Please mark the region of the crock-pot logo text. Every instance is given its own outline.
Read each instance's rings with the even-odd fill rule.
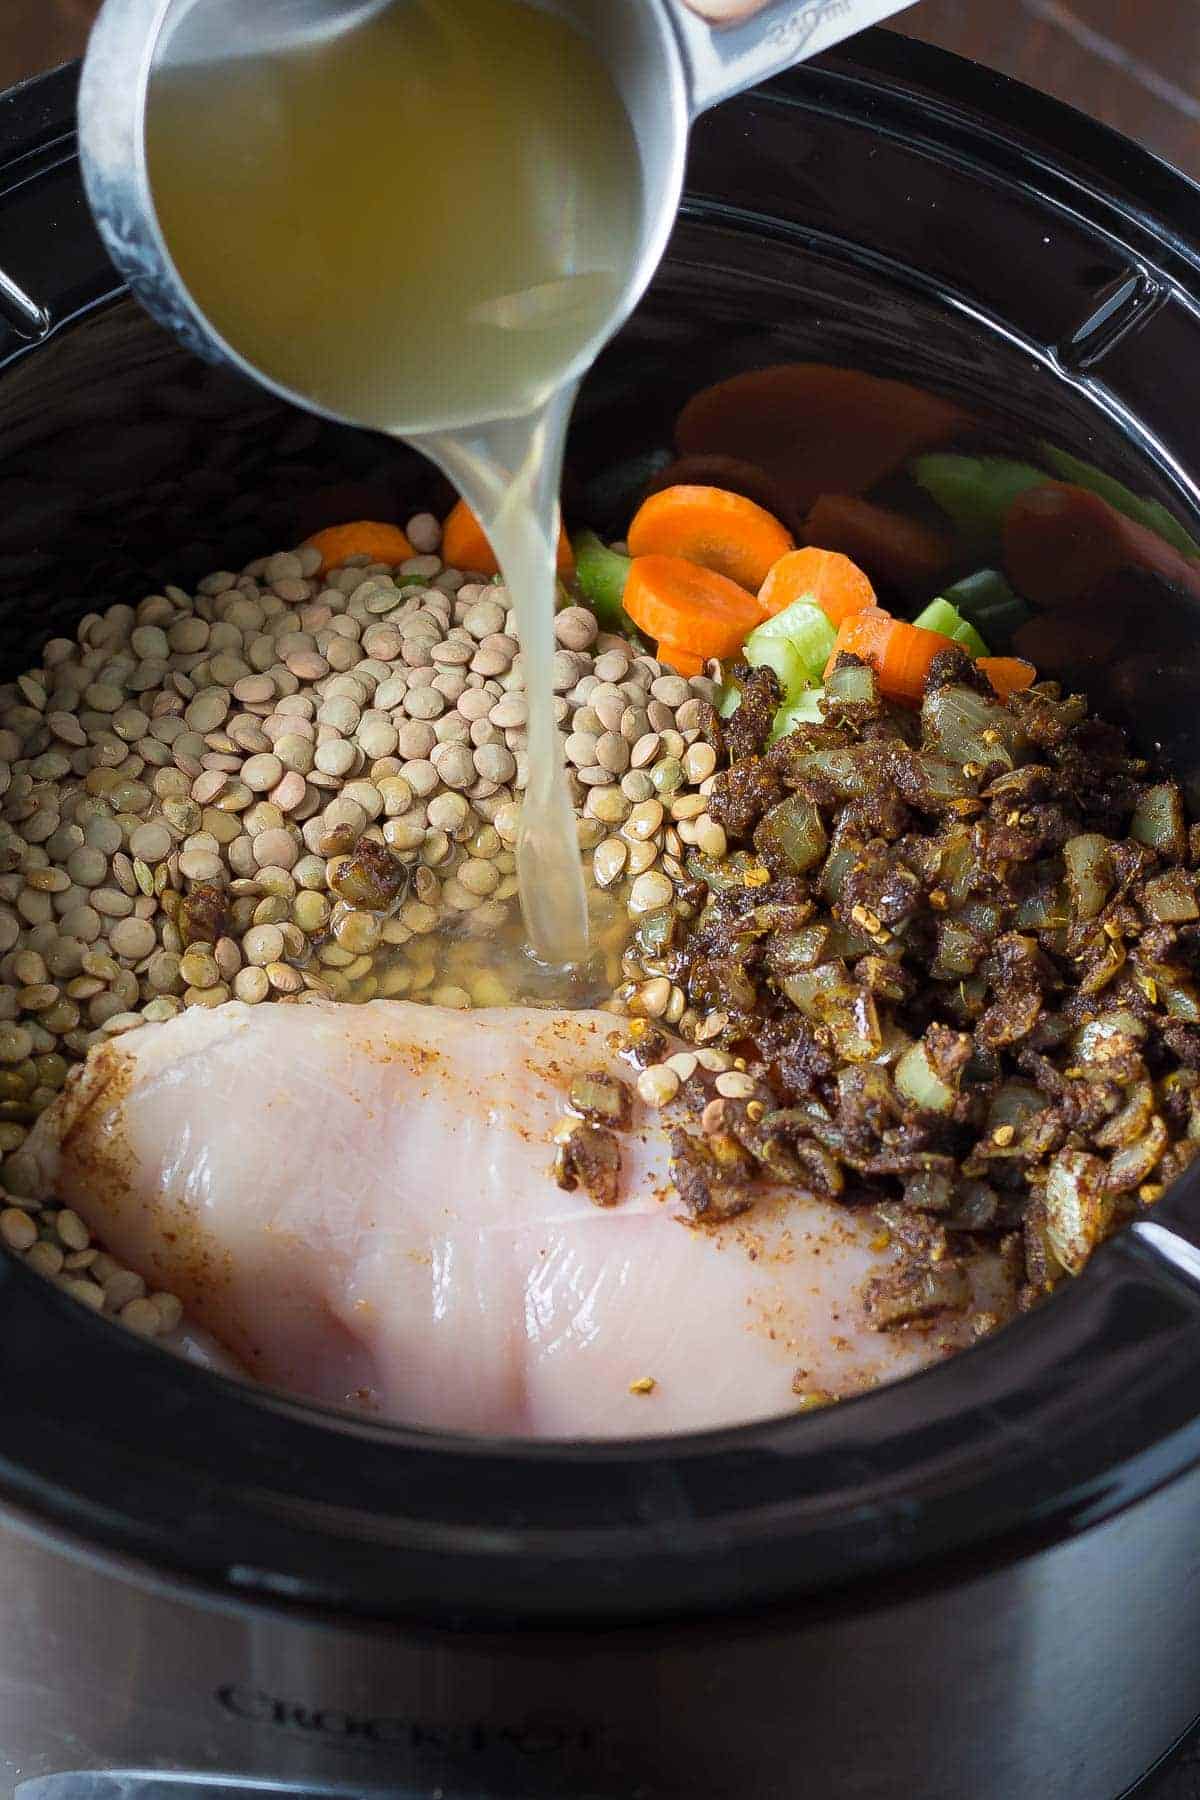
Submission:
[[[489,1722],[433,1723],[386,1715],[360,1715],[338,1707],[311,1706],[236,1684],[225,1684],[215,1694],[220,1707],[241,1720],[338,1741],[347,1748],[403,1747],[416,1754],[453,1756],[492,1754],[499,1750],[530,1758],[552,1758],[594,1751],[597,1735],[595,1726],[555,1714],[535,1714],[512,1726]]]

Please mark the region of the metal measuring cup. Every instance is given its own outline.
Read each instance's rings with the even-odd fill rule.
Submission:
[[[607,316],[556,375],[556,385],[523,417],[484,416],[474,420],[389,417],[388,428],[436,462],[487,526],[506,572],[516,585],[515,601],[530,690],[528,765],[517,848],[522,908],[531,944],[546,964],[576,966],[587,951],[586,891],[574,852],[575,827],[551,702],[554,595],[554,530],[566,427],[578,381],[645,291],[666,246],[681,194],[689,126],[702,110],[898,7],[904,0],[777,0],[763,8],[744,0],[651,0],[537,0],[576,26],[611,73],[630,120],[641,167],[641,211],[635,249]],[[250,364],[208,319],[179,274],[157,221],[144,148],[147,101],[154,78],[190,64],[218,72],[228,60],[329,44],[390,5],[411,5],[414,0],[105,0],[85,60],[79,103],[79,136],[85,184],[102,237],[113,259],[147,309],[198,354],[226,362],[290,401],[339,417]],[[753,14],[716,29],[706,16],[749,10]],[[219,221],[215,223],[214,254],[220,256]]]
[[[223,361],[293,402],[312,408],[313,402],[254,368],[209,322],[180,277],[158,225],[147,169],[145,126],[148,93],[155,75],[183,62],[212,61],[329,40],[400,0],[105,0],[94,27],[83,67],[79,97],[79,141],[84,184],[103,243],[121,274],[147,310],[190,348],[210,361]],[[702,111],[910,4],[906,0],[691,0],[551,0],[552,9],[582,30],[612,74],[631,120],[641,161],[643,206],[638,254],[608,316],[563,376],[565,385],[581,375],[642,296],[666,247],[681,195],[689,125]]]

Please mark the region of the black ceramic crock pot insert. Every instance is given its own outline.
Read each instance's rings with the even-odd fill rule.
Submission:
[[[374,1426],[208,1376],[97,1320],[10,1259],[0,1261],[0,1495],[34,1526],[234,1599],[484,1630],[674,1618],[784,1605],[801,1594],[852,1606],[856,1583],[931,1584],[1017,1555],[1109,1516],[1200,1460],[1200,1174],[1189,1178],[1047,1307],[951,1362],[823,1413],[694,1438],[585,1446],[509,1443]],[[710,117],[696,131],[687,202],[668,264],[643,309],[589,383],[572,452],[581,504],[615,522],[629,497],[611,466],[664,436],[678,400],[714,376],[795,354],[797,314],[832,361],[868,351],[876,366],[972,399],[982,384],[1019,431],[1050,406],[1062,439],[1194,519],[1200,448],[1190,384],[1170,372],[1200,366],[1200,191],[1145,152],[1017,84],[887,33],[876,32]],[[67,69],[0,98],[0,645],[5,664],[84,610],[299,535],[298,504],[430,496],[430,476],[377,439],[315,422],[188,360],[128,304],[93,235],[79,185],[71,129],[75,73]],[[1159,691],[1143,714],[1195,796],[1200,759],[1193,705]],[[965,231],[963,191],[990,197]]]

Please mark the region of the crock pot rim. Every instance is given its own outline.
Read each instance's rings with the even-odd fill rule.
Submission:
[[[1109,1247],[1053,1307],[950,1363],[825,1413],[694,1438],[591,1446],[507,1445],[357,1424],[181,1366],[84,1312],[17,1264],[0,1271],[0,1356],[18,1390],[0,1452],[0,1495],[41,1525],[232,1598],[382,1618],[413,1615],[440,1624],[614,1623],[764,1605],[909,1569],[936,1586],[967,1558],[987,1567],[1111,1515],[1200,1459],[1200,1428],[1185,1398],[1200,1369],[1200,1293],[1129,1237]],[[874,31],[776,85],[811,107],[869,92],[873,107],[903,115],[935,95],[938,126],[985,135],[1009,157],[1038,153],[1090,197],[1142,232],[1194,279],[1200,251],[1181,226],[1200,193],[1186,177],[1088,118],[989,71],[894,34]],[[788,1484],[800,1453],[861,1464],[912,1439],[912,1468],[861,1482],[823,1537]],[[65,137],[77,73],[69,65],[0,99],[0,149]],[[1118,1391],[1077,1382],[1075,1432],[1051,1437],[1034,1419],[1032,1376],[1052,1382],[1073,1357],[1098,1348],[1121,1363]],[[413,1517],[358,1507],[341,1482],[331,1486],[320,1459],[354,1440],[389,1459],[388,1491]],[[430,1482],[461,1507],[464,1485],[496,1506],[469,1527],[450,1524],[451,1504],[422,1518],[414,1501]],[[958,1436],[937,1450],[927,1440],[939,1396]],[[1192,1182],[1166,1204],[1191,1237]],[[708,1513],[687,1481],[698,1469],[718,1480]],[[117,291],[111,272],[98,256],[95,302]],[[72,1368],[87,1371],[78,1407],[63,1403]],[[988,1467],[962,1485],[972,1446],[986,1448]],[[1120,1343],[1121,1324],[1137,1316],[1144,1330],[1135,1345]],[[1012,102],[1020,100],[1022,132],[1011,132]],[[132,1402],[141,1436],[126,1436]]]
[[[1177,272],[1195,277],[1200,268],[1200,234],[1196,222],[1200,183],[1152,151],[1071,105],[1001,72],[932,45],[877,26],[814,61],[809,68],[834,71],[848,91],[860,81],[882,76],[908,96],[935,97],[933,114],[944,125],[962,125],[977,146],[986,136],[991,158],[998,166],[1028,165],[1056,181],[1066,177],[1089,201],[1101,201],[1179,259]],[[795,76],[783,76],[770,87],[795,82]]]
[[[179,1580],[220,1600],[347,1618],[474,1630],[603,1629],[716,1615],[840,1609],[867,1587],[874,1603],[997,1568],[1111,1518],[1200,1462],[1200,1294],[1129,1234],[1100,1251],[1083,1279],[1000,1335],[917,1375],[816,1413],[672,1439],[582,1443],[508,1441],[420,1431],[336,1413],[182,1364],[89,1313],[15,1262],[0,1272],[6,1415],[0,1458],[0,1497],[32,1525],[100,1559],[141,1566],[155,1582]]]

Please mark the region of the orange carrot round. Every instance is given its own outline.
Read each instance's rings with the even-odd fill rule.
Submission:
[[[651,495],[637,511],[627,537],[632,556],[657,555],[681,558],[721,575],[756,594],[774,563],[794,547],[794,539],[777,518],[746,497],[717,487],[678,485]]]
[[[856,656],[880,672],[884,645],[895,621],[886,611],[876,606],[845,615],[839,623],[836,639],[824,672],[826,681],[835,667],[839,656],[843,653]]]
[[[896,619],[876,607],[848,615],[842,620],[825,673],[827,678],[841,653],[853,654],[875,669],[881,691],[885,697],[910,704],[920,704],[932,659],[939,651],[955,647],[950,637]]]
[[[459,499],[443,523],[441,557],[448,567],[490,575],[500,573],[498,560],[477,517],[464,500]],[[564,528],[560,526],[556,558],[557,573],[568,576],[574,569],[573,553]]]
[[[1033,664],[1021,657],[982,657],[977,659],[977,665],[987,676],[995,692],[1003,699],[1013,693],[1025,691],[1037,680],[1037,671]]]
[[[877,605],[874,589],[864,572],[845,555],[835,551],[808,547],[788,552],[773,565],[759,591],[759,602],[767,617],[773,616],[799,600],[810,599],[822,609],[836,627],[845,616]]]
[[[674,669],[677,674],[687,677],[704,673],[706,659],[690,650],[679,646],[660,641],[656,646],[655,654],[658,661]]]
[[[786,494],[773,478],[755,464],[738,458],[715,454],[681,457],[656,472],[647,483],[641,496],[643,500],[665,489],[681,485],[701,485],[719,488],[742,496],[756,503],[784,523],[789,530],[794,530],[796,522],[789,517]]]
[[[630,618],[648,637],[697,658],[724,657],[734,654],[762,618],[756,599],[727,577],[681,558],[656,553],[633,558],[625,585],[623,605]]]
[[[317,573],[322,574],[345,563],[350,556],[367,555],[371,561],[398,564],[414,556],[413,548],[403,531],[393,524],[366,519],[324,528],[306,539],[306,544],[322,553],[322,564]]]
[[[441,552],[447,565],[456,569],[491,574],[498,573],[498,563],[480,524],[472,510],[460,498],[443,522]]]

